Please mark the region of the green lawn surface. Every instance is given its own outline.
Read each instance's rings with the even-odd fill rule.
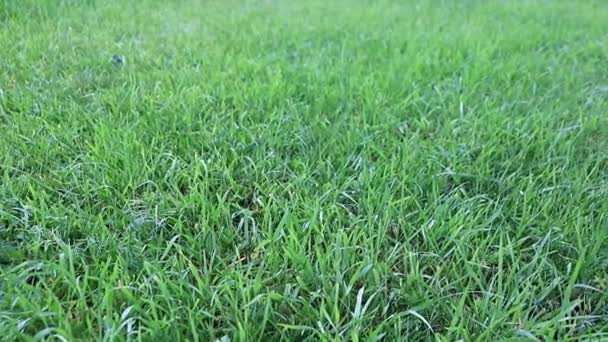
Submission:
[[[0,0],[0,339],[24,341],[304,341],[548,341],[608,339],[608,0],[517,0],[404,1],[392,0],[141,0]]]

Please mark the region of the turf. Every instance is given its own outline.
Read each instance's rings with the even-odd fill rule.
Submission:
[[[0,5],[0,336],[9,340],[141,340],[145,341],[396,340],[558,340],[608,338],[608,5],[604,0],[457,1],[337,0],[277,1],[215,0],[137,1],[3,0]]]

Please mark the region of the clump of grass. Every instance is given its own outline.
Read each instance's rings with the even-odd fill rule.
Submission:
[[[607,335],[608,121],[606,50],[608,7],[603,1],[486,1],[405,3],[401,1],[190,1],[7,1],[0,3],[0,289],[0,334],[8,340],[56,339],[61,340],[414,340],[595,339]]]

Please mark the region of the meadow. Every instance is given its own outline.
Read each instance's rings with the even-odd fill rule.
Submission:
[[[608,339],[608,2],[602,0],[416,1],[378,0],[140,0],[1,0],[0,5],[0,336],[8,341],[273,341],[277,340],[314,341],[547,341]]]

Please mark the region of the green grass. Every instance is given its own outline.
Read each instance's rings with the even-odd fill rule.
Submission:
[[[608,3],[603,0],[456,1],[338,0],[210,0],[144,1],[1,0],[0,9],[0,336],[9,340],[128,340],[158,341],[379,340],[556,340],[608,338]],[[123,65],[110,62],[113,54],[127,58]]]

